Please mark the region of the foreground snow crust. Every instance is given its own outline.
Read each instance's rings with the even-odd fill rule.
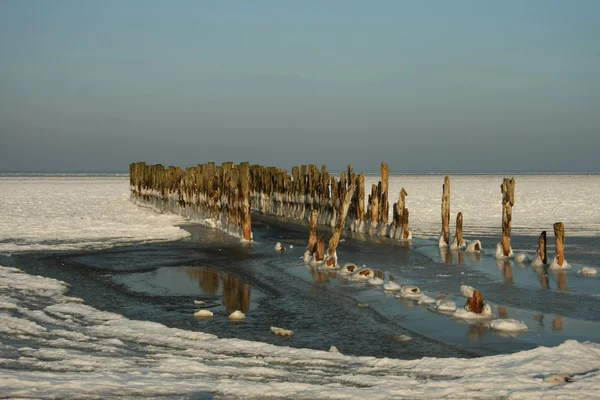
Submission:
[[[430,357],[414,360],[346,356],[340,353],[300,349],[235,339],[220,339],[214,335],[171,328],[157,323],[127,319],[121,315],[98,310],[68,295],[68,284],[57,280],[26,274],[17,269],[0,266],[0,379],[3,396],[10,398],[55,398],[84,397],[88,398],[182,396],[194,396],[207,392],[219,398],[317,398],[380,399],[399,398],[422,399],[455,398],[567,398],[571,399],[596,398],[600,392],[600,344],[570,340],[555,348],[542,347],[514,354],[470,359],[441,359]],[[572,382],[566,384],[546,377],[557,375],[571,376]]]

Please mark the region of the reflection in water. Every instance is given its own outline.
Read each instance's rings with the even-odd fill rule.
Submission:
[[[561,331],[563,327],[563,321],[562,317],[557,315],[558,316],[555,316],[552,322],[552,329],[556,331]]]
[[[466,253],[466,257],[467,257],[470,263],[475,264],[480,264],[481,262],[481,253],[477,252],[470,252]]]
[[[488,331],[489,331],[488,327],[478,324],[471,324],[470,326],[469,324],[469,329],[467,335],[470,342],[478,341],[486,335],[487,335]]]
[[[511,260],[505,260],[497,259],[496,262],[498,267],[500,271],[503,275],[507,284],[511,285],[514,283],[513,274],[513,264]]]
[[[440,258],[443,263],[448,264],[452,264],[452,255],[451,251],[447,248],[441,248],[439,249],[440,253]]]
[[[556,273],[555,272],[554,276],[557,281],[558,289],[562,291],[564,291],[568,290],[567,285],[567,279],[565,271],[561,271]]]
[[[498,314],[500,318],[504,319],[508,318],[508,310],[507,308],[503,306],[499,306],[498,309]]]
[[[540,280],[541,286],[546,289],[549,289],[549,280],[547,272],[547,267],[545,266],[532,266],[532,270],[539,276]]]
[[[251,286],[237,278],[226,273],[207,268],[187,267],[184,269],[189,277],[198,281],[198,285],[202,292],[211,295],[217,295],[222,281],[222,302],[228,312],[239,310],[245,313],[249,310]]]
[[[463,265],[465,264],[465,253],[461,251],[459,251],[458,254],[458,264]]]
[[[310,268],[309,266],[309,269],[313,278],[314,282],[322,284],[328,283],[329,281],[329,274],[326,272],[322,271],[317,268]]]

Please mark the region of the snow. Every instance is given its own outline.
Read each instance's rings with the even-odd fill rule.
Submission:
[[[524,331],[529,328],[522,322],[518,321],[514,319],[497,319],[491,321],[489,326],[492,329],[508,332],[513,332]]]
[[[515,255],[515,261],[518,263],[525,263],[531,261],[529,255],[523,252],[520,252]]]
[[[453,312],[455,311],[457,307],[455,302],[447,299],[441,299],[436,301],[435,306],[433,306],[434,309],[441,312]]]
[[[395,296],[398,298],[404,298],[417,300],[421,298],[421,293],[420,289],[416,286],[412,285],[406,285],[401,288],[400,292]]]
[[[549,267],[552,270],[567,270],[571,268],[566,259],[564,259],[562,265],[558,263],[558,258],[556,255],[553,259],[553,260]]]
[[[201,318],[209,318],[213,317],[213,313],[209,310],[204,309],[200,310],[195,313],[194,312],[194,317]]]
[[[495,256],[496,259],[500,260],[505,259],[509,259],[513,258],[514,255],[513,250],[512,248],[509,249],[509,253],[508,256],[505,256],[504,253],[501,243],[498,243],[496,247]]]
[[[598,271],[597,270],[596,268],[590,267],[582,267],[577,273],[583,276],[596,276]]]
[[[488,319],[492,317],[492,312],[491,308],[488,304],[484,304],[482,308],[482,313],[477,313],[473,312],[467,309],[467,307],[460,309],[456,309],[452,316],[455,318],[467,320],[473,320]]]
[[[473,293],[475,289],[471,286],[467,285],[461,285],[460,290],[462,296],[466,298],[469,298],[473,296]]]
[[[153,322],[130,320],[118,314],[104,312],[82,303],[64,302],[69,287],[64,282],[28,275],[12,268],[0,267],[0,280],[4,302],[12,302],[19,312],[0,309],[0,327],[4,334],[19,335],[19,345],[5,343],[0,354],[0,378],[3,396],[8,398],[133,397],[197,397],[202,394],[224,398],[319,398],[376,399],[399,398],[422,399],[455,398],[594,398],[600,390],[600,344],[569,340],[556,347],[542,347],[517,353],[469,359],[427,357],[413,360],[349,356],[336,352],[301,349],[235,339],[220,339],[214,335],[171,328]],[[273,331],[285,333],[285,329],[272,327]],[[563,379],[549,379],[556,375]]]
[[[383,289],[390,292],[399,291],[401,288],[401,286],[395,282],[391,281],[387,281],[383,286]]]
[[[229,319],[233,321],[240,321],[245,320],[246,317],[244,313],[239,310],[236,310],[229,315]]]
[[[0,210],[2,210],[2,223],[0,223],[0,254],[45,250],[74,250],[97,249],[136,243],[177,240],[189,236],[188,232],[173,225],[187,222],[182,217],[166,214],[158,214],[148,209],[140,207],[129,201],[129,177],[11,177],[1,176],[0,181]]]
[[[482,246],[480,241],[478,240],[472,240],[467,243],[467,246],[465,251],[470,253],[477,252],[481,252]],[[476,249],[478,248],[479,250]]]
[[[369,284],[373,286],[381,286],[384,284],[384,280],[380,278],[376,277],[374,277],[368,281]]]
[[[290,337],[293,335],[293,331],[277,327],[271,327],[271,332],[275,334],[276,335],[284,337]]]

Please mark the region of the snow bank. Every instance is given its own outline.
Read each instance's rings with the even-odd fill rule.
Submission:
[[[414,360],[348,356],[339,353],[287,347],[236,339],[220,339],[213,335],[167,327],[159,323],[131,320],[117,314],[100,311],[85,304],[65,302],[68,285],[56,280],[28,275],[11,268],[0,267],[0,283],[4,302],[13,303],[12,309],[0,309],[0,338],[4,338],[0,355],[0,380],[5,398],[87,398],[160,397],[275,398],[414,399],[470,398],[595,398],[600,390],[600,344],[570,340],[556,347],[542,347],[517,353],[470,359],[428,357]],[[553,376],[563,377],[557,381],[545,378]]]

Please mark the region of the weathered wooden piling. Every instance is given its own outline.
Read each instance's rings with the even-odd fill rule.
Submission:
[[[409,212],[408,208],[404,208],[402,215],[402,239],[406,240],[411,238],[411,236],[409,228]]]
[[[388,200],[389,174],[389,168],[386,162],[381,162],[381,189],[380,196],[381,196],[379,205],[380,209],[379,213],[382,226],[386,226],[388,222],[389,206]]]
[[[547,235],[546,231],[543,231],[540,235],[538,241],[538,251],[537,253],[540,259],[543,264],[547,264]]]
[[[511,230],[512,210],[515,200],[514,196],[515,184],[514,176],[512,179],[504,178],[501,188],[503,198],[502,203],[503,203],[502,226],[502,238],[501,243],[503,254],[506,257],[510,256],[511,250]]]
[[[457,213],[456,224],[456,234],[455,238],[456,246],[458,247],[462,247],[464,246],[463,233],[463,217],[462,212]]]
[[[441,245],[449,246],[450,224],[450,180],[449,175],[444,176],[443,192],[441,209],[442,225],[442,239],[439,244]]]
[[[310,232],[309,233],[309,237],[307,249],[308,254],[311,256],[315,253],[317,244],[317,218],[318,214],[316,210],[312,210],[310,214],[309,225]]]
[[[562,222],[558,222],[553,225],[556,243],[555,248],[556,246],[556,259],[557,265],[561,267],[565,266],[564,243],[564,225]]]
[[[322,236],[320,236],[317,241],[317,249],[314,255],[314,258],[316,262],[320,262],[324,261],[325,257],[325,238]]]
[[[344,197],[343,202],[340,213],[339,218],[336,225],[335,230],[329,242],[328,254],[330,257],[327,262],[327,265],[330,266],[336,265],[337,262],[336,251],[342,232],[345,228],[345,224],[349,209],[351,203],[356,189],[356,178],[351,183],[346,192]]]

